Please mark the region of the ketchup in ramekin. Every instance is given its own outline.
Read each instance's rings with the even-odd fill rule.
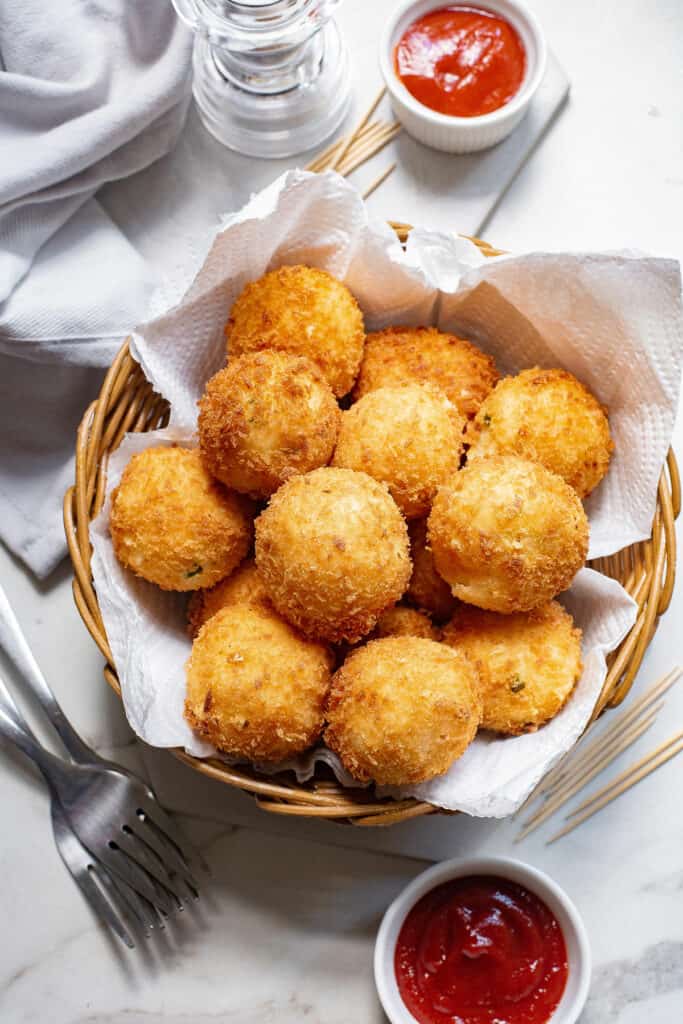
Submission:
[[[472,6],[450,6],[430,11],[419,18],[406,29],[395,48],[394,59],[396,73],[405,87],[418,102],[439,113],[459,117],[472,117],[484,115],[502,107],[519,92],[526,70],[526,54],[520,35],[510,22],[495,13]]]
[[[451,880],[432,889],[412,907],[402,924],[395,947],[394,967],[400,995],[409,1012],[421,1024],[547,1024],[562,997],[568,977],[568,957],[563,933],[553,913],[539,897],[514,881],[495,876],[477,875]]]

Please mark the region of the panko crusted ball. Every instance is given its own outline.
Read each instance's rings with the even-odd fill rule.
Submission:
[[[463,417],[472,418],[499,378],[493,359],[467,340],[431,327],[394,326],[368,335],[360,371],[354,390],[355,399],[381,387],[391,386],[412,380],[431,383],[439,387],[456,407]]]
[[[411,578],[404,598],[420,609],[426,610],[439,622],[444,622],[452,616],[458,604],[451,592],[451,588],[436,570],[431,549],[428,543],[426,519],[416,519],[409,522],[410,549],[413,566]]]
[[[188,631],[194,637],[205,622],[223,608],[246,604],[259,606],[270,605],[264,585],[252,558],[244,560],[240,566],[226,578],[211,588],[199,590],[192,593],[187,607]]]
[[[396,605],[382,613],[371,635],[371,639],[376,639],[393,636],[406,636],[419,637],[436,641],[440,640],[440,634],[426,614],[415,609],[401,605]]]
[[[427,515],[438,486],[450,477],[459,468],[464,420],[443,392],[429,384],[410,383],[391,387],[383,387],[366,395],[344,413],[332,465],[364,472],[387,485],[399,508],[408,519]]]
[[[444,642],[465,653],[474,663],[478,671],[483,705],[482,728],[513,735],[535,730],[555,716],[567,702],[581,674],[581,631],[575,627],[572,618],[557,601],[552,601],[530,612],[502,615],[463,605],[444,630]]]
[[[318,367],[307,358],[275,349],[248,353],[233,360],[209,381],[199,405],[198,429],[201,454],[207,469],[225,485],[256,498],[267,497],[292,475],[309,471],[329,462],[336,442],[341,416],[336,400]]]
[[[255,561],[272,603],[286,619],[310,636],[331,642],[346,640],[354,642],[372,629],[382,611],[399,600],[407,584],[411,571],[406,524],[386,487],[364,474],[346,469],[324,468],[290,479],[273,497],[256,522]]]
[[[301,265],[281,267],[248,284],[233,305],[225,331],[230,359],[249,352],[271,348],[309,357],[319,368],[337,397],[345,395],[353,386],[362,358],[365,334],[361,311],[348,288],[325,271]]]
[[[305,751],[319,738],[323,724],[323,710],[330,683],[331,655],[324,646],[305,639],[271,610],[251,605],[236,605],[221,610],[205,623],[194,642],[190,659],[187,664],[186,720],[201,737],[229,755],[257,761],[276,762]]]
[[[189,591],[211,586],[229,574],[244,557],[251,543],[252,525],[249,503],[214,480],[204,467],[198,451],[177,447],[154,447],[135,454],[129,462],[113,495],[110,528],[115,554],[122,564],[140,576],[166,590]]]
[[[606,474],[614,446],[612,441],[606,412],[597,400],[573,375],[562,369],[541,369],[536,367],[502,380],[484,401],[468,431],[467,439],[471,446],[467,461],[496,454],[512,454],[540,463],[563,478],[583,498],[587,497]]]
[[[455,597],[488,610],[503,612],[527,611],[546,602],[568,587],[576,573],[585,563],[588,547],[588,521],[578,495],[564,480],[541,465],[512,456],[496,456],[476,461],[453,476],[449,483],[439,489],[428,522],[428,532],[436,569],[450,585]]]
[[[344,766],[357,780],[385,785],[403,785],[426,780],[443,773],[462,755],[476,734],[482,714],[476,669],[463,654],[433,640],[404,636],[373,640],[352,654],[333,677],[327,708],[326,744],[339,755]]]

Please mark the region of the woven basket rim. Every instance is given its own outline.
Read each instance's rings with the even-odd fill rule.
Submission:
[[[85,412],[77,433],[75,482],[64,498],[64,527],[74,572],[73,593],[78,612],[105,659],[104,677],[117,694],[121,692],[92,580],[89,524],[103,505],[107,458],[128,432],[142,432],[165,425],[168,419],[168,403],[153,390],[131,353],[127,338],[111,366],[99,394]],[[659,620],[670,604],[675,581],[676,543],[674,522],[681,509],[681,488],[676,458],[670,449],[661,473],[651,537],[611,556],[592,561],[592,567],[619,580],[638,605],[637,623],[608,660],[608,675],[595,708],[591,723],[607,708],[617,706],[628,693]],[[252,794],[261,808],[274,813],[349,822],[359,826],[388,825],[435,813],[449,813],[435,806],[412,798],[399,801],[376,797],[372,789],[348,789],[318,771],[308,783],[292,782],[291,773],[279,776],[265,776],[251,766],[231,767],[217,757],[198,759],[178,748],[170,748],[171,754],[200,773]],[[503,253],[483,240],[471,238],[486,257]],[[390,222],[402,244],[412,227],[401,222]]]

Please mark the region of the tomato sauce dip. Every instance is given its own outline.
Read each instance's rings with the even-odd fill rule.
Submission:
[[[430,11],[408,26],[395,48],[394,61],[396,74],[413,97],[426,107],[443,114],[460,117],[475,117],[495,111],[511,100],[520,89],[526,71],[526,53],[518,32],[507,20],[489,11],[472,6],[449,6]]]
[[[408,1010],[420,1024],[546,1024],[560,1001],[568,977],[568,961],[564,937],[556,917],[536,895],[513,881],[493,876],[470,876],[449,881],[434,888],[414,905],[403,922],[395,947],[394,967],[400,995]]]

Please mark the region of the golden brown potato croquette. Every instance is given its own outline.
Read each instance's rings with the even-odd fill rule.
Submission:
[[[283,350],[310,358],[319,368],[337,397],[345,395],[353,386],[361,361],[365,337],[362,313],[348,288],[325,271],[301,265],[281,267],[248,284],[234,303],[225,331],[230,360],[245,353],[267,349]]]
[[[317,367],[307,358],[273,350],[248,353],[236,359],[210,379],[199,405],[198,429],[201,453],[207,469],[225,485],[256,498],[267,497],[292,475],[309,471],[329,462],[336,442],[341,414],[334,395]]]
[[[412,380],[431,383],[442,389],[464,418],[471,419],[499,378],[493,359],[467,340],[431,327],[394,326],[368,335],[359,375],[354,390],[355,400],[380,387],[392,386]]]
[[[235,605],[221,610],[204,624],[194,642],[187,668],[186,720],[201,737],[226,753],[251,760],[276,762],[304,751],[319,738],[323,724],[323,709],[330,682],[331,655],[325,647],[305,639],[271,610],[253,605]]]
[[[575,574],[585,563],[588,547],[588,523],[582,504],[576,493],[564,480],[541,465],[512,456],[495,456],[474,461],[439,489],[428,522],[428,532],[437,571],[448,581],[455,597],[489,610],[507,613],[528,610],[545,603],[569,586]]]
[[[366,395],[343,414],[332,465],[362,471],[387,484],[394,500],[407,519],[427,515],[438,486],[458,470],[465,421],[442,391],[430,384],[408,383],[398,386],[380,388]]]
[[[481,707],[476,670],[464,655],[432,640],[404,636],[374,640],[353,653],[333,677],[327,708],[326,744],[339,755],[345,768],[358,780],[390,785],[404,785],[429,779],[446,771],[464,752],[474,737],[480,722]]]
[[[458,604],[451,592],[451,588],[436,570],[431,549],[428,544],[426,519],[417,519],[409,523],[410,550],[413,566],[411,578],[404,598],[419,609],[423,609],[432,614],[437,622],[444,622],[452,616]]]
[[[306,635],[332,642],[346,640],[354,642],[373,628],[381,611],[397,602],[407,585],[411,568],[406,525],[386,486],[363,473],[337,468],[323,468],[292,478],[280,488],[257,520],[255,554],[257,567],[275,609]]]
[[[396,605],[381,613],[376,626],[369,639],[377,639],[392,636],[408,636],[419,637],[436,641],[440,640],[440,631],[435,628],[430,619],[425,613],[403,605]]]
[[[166,590],[189,591],[211,586],[229,574],[247,553],[252,537],[251,507],[245,499],[229,491],[211,477],[203,465],[198,451],[177,447],[152,447],[136,454],[131,458],[113,495],[110,528],[115,553],[120,562],[140,576]]]
[[[211,588],[192,592],[187,608],[188,630],[193,638],[205,622],[223,608],[238,605],[270,605],[266,591],[252,558],[244,560],[240,566],[229,576]]]
[[[555,716],[568,700],[581,673],[581,631],[575,627],[572,618],[556,600],[529,612],[501,615],[462,604],[444,631],[444,642],[465,653],[474,663],[478,671],[483,705],[482,728],[513,735],[535,730]]]
[[[468,431],[467,441],[472,444],[467,461],[495,454],[516,455],[540,463],[563,478],[583,499],[590,494],[606,474],[614,446],[611,437],[606,413],[594,396],[571,374],[561,369],[541,369],[536,367],[502,380],[484,401]]]

